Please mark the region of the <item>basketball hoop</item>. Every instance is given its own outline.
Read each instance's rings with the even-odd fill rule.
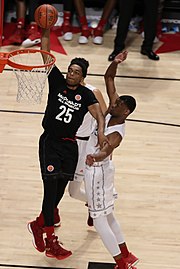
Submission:
[[[54,56],[50,53],[46,51],[34,49],[22,49],[14,51],[8,53],[0,53],[0,72],[3,71],[6,64],[12,67],[18,81],[18,88],[17,99],[16,97],[17,102],[23,102],[23,101],[36,104],[40,104],[41,102],[46,80],[56,60]],[[43,60],[44,57],[46,60],[44,64]]]

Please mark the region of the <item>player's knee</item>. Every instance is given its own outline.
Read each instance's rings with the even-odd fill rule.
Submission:
[[[78,199],[79,193],[79,184],[77,182],[73,181],[72,183],[72,181],[69,183],[68,190],[70,197],[77,199]]]

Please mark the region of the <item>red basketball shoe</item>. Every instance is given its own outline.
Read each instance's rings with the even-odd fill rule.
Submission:
[[[73,37],[72,30],[72,28],[70,24],[64,24],[62,25],[63,39],[66,41],[71,41]]]
[[[93,43],[99,45],[101,45],[103,42],[103,31],[101,27],[98,27],[94,29],[93,34]]]
[[[114,269],[137,269],[137,268],[133,266],[128,264],[129,263],[126,263],[123,268],[121,268],[117,265],[115,265]]]
[[[46,244],[46,250],[45,254],[46,256],[51,258],[55,258],[59,260],[65,259],[66,258],[70,256],[71,254],[72,256],[72,252],[63,248],[60,244],[58,240],[58,237],[54,235],[52,235],[52,238],[48,239],[49,238],[45,238]]]
[[[38,44],[41,43],[41,35],[39,31],[38,32],[38,27],[36,23],[32,23],[34,24],[31,24],[26,36],[27,38],[22,42],[22,46],[25,47],[30,47]]]
[[[28,225],[28,229],[31,234],[32,234],[33,238],[33,244],[36,249],[40,252],[44,252],[45,250],[45,244],[43,236],[43,228],[39,226],[38,222],[37,221],[36,219],[35,221],[29,222]]]
[[[88,43],[88,39],[91,35],[91,32],[89,28],[87,27],[88,28],[84,28],[86,27],[82,28],[82,31],[78,41],[80,45],[81,44],[87,44]]]
[[[126,262],[130,265],[132,266],[136,265],[139,261],[139,260],[136,256],[131,253],[129,253],[128,256],[129,257],[123,258],[125,262]]]
[[[8,39],[11,45],[12,44],[21,45],[21,44],[23,41],[25,37],[25,32],[23,28],[19,27],[18,28],[18,23],[17,26],[17,27],[13,35],[11,35]]]

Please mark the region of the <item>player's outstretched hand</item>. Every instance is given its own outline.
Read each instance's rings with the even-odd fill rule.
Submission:
[[[126,51],[124,51],[120,53],[115,57],[114,61],[119,64],[120,63],[124,61],[127,57],[128,52]]]
[[[88,166],[92,166],[95,161],[93,155],[90,154],[86,156],[86,163]]]

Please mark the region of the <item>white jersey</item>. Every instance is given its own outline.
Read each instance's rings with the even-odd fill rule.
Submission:
[[[89,112],[87,112],[84,118],[82,123],[77,132],[76,135],[80,137],[86,137],[90,136],[90,134],[92,130],[93,123],[95,120]],[[94,91],[96,88],[93,86],[89,84],[85,84],[85,88],[86,87],[91,90]]]
[[[74,178],[74,181],[82,182],[84,178],[85,163],[86,157],[86,150],[87,140],[89,139],[85,140],[77,139],[79,155]],[[92,131],[92,129],[94,125],[95,120],[89,112],[87,112],[83,120],[82,124],[79,128],[76,134],[77,137],[89,137]],[[96,89],[95,87],[89,84],[87,84],[84,86],[93,91],[95,89]]]
[[[107,136],[109,134],[114,132],[118,132],[121,136],[123,138],[125,134],[125,123],[107,127],[109,121],[111,117],[111,116],[109,113],[106,117],[105,122],[105,130],[104,134]],[[86,148],[86,155],[89,154],[94,154],[98,152],[100,150],[99,147],[96,147],[97,143],[97,129],[94,129],[88,141]],[[104,163],[109,160],[110,160],[110,156],[109,156],[103,160]],[[98,163],[101,164],[101,162]],[[95,165],[97,165],[96,163]]]
[[[85,183],[85,187],[89,212],[92,218],[96,218],[102,215],[107,215],[111,213],[114,209],[114,202],[116,198],[114,194],[114,168],[111,161],[109,155],[106,159],[100,162],[96,162],[91,166],[86,165],[85,172],[85,177],[84,181]],[[107,135],[114,132],[118,132],[123,138],[125,133],[125,123],[108,127],[107,126],[111,115],[106,115],[106,123],[105,134]],[[88,139],[86,150],[87,148],[87,154],[93,153],[97,152],[96,146],[97,142],[97,133],[96,131],[91,134],[89,141]]]

